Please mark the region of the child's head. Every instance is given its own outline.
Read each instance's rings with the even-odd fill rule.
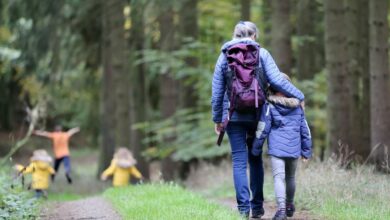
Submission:
[[[282,93],[276,90],[271,86],[270,85],[269,90],[271,95],[281,96],[285,97],[286,96]],[[281,73],[285,79],[287,79],[290,83],[291,81],[290,77],[286,74],[282,72]]]
[[[138,162],[134,159],[133,155],[130,150],[129,150],[125,147],[119,147],[115,154],[114,153],[114,158],[117,162],[117,164],[121,167],[129,167],[134,165]]]
[[[52,158],[51,157],[47,152],[46,150],[42,149],[38,149],[33,152],[33,156],[30,158],[31,162],[38,161],[50,163],[52,162]]]
[[[62,126],[58,124],[57,124],[54,129],[56,132],[61,132],[62,130]]]

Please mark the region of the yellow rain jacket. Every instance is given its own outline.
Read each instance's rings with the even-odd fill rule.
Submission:
[[[33,161],[23,170],[24,167],[20,165],[16,166],[18,167],[16,168],[24,174],[32,173],[32,186],[31,184],[32,189],[39,189],[44,190],[48,188],[49,187],[50,175],[55,173],[54,169],[53,169],[49,163],[41,161]]]
[[[125,186],[129,185],[130,175],[132,175],[139,179],[143,176],[141,174],[135,166],[132,166],[127,168],[123,168],[118,166],[115,159],[111,161],[111,165],[103,172],[102,176],[107,177],[113,175],[113,186],[117,187],[118,186]]]

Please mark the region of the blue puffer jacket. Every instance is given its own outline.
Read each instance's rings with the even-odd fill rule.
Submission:
[[[226,50],[231,46],[238,43],[245,43],[254,45],[260,47],[258,43],[248,38],[240,39],[232,40],[226,43],[222,46],[221,53],[216,64],[213,77],[212,86],[212,101],[211,99],[213,120],[216,123],[221,123],[227,116],[229,104],[228,98],[226,94],[226,83],[225,74],[228,69],[227,60],[225,54]],[[267,81],[272,87],[281,92],[289,97],[294,97],[302,101],[304,97],[303,93],[287,80],[283,77],[278,68],[275,62],[269,52],[262,47],[260,50],[260,59],[264,72]],[[255,120],[255,115],[249,115],[239,114],[235,112],[232,116],[231,121],[242,121]]]
[[[278,96],[271,96],[267,99],[271,102],[263,105],[261,117],[257,127],[256,136],[253,145],[252,154],[256,156],[262,154],[262,147],[265,140],[268,136],[268,154],[276,157],[291,158],[298,158],[301,156],[305,158],[310,158],[312,153],[311,150],[312,144],[310,131],[307,123],[305,119],[304,112],[300,106],[299,100],[293,98],[289,98]]]

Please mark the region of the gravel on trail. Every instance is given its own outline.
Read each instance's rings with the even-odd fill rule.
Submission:
[[[103,220],[120,220],[122,219],[118,213],[114,210],[111,204],[101,197],[92,197],[88,198],[79,200],[62,202],[56,202],[48,203],[46,206],[42,207],[40,219],[45,220],[53,220],[51,219],[60,220],[96,220],[94,219]]]

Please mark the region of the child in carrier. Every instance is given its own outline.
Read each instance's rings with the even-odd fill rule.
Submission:
[[[103,172],[101,176],[101,180],[106,180],[109,176],[113,175],[113,186],[115,187],[122,186],[126,186],[129,184],[130,176],[132,175],[139,179],[143,178],[141,174],[135,166],[136,162],[137,162],[134,158],[132,154],[128,149],[124,147],[120,147],[115,154],[110,166]]]
[[[19,175],[22,175],[30,173],[32,174],[32,179],[31,188],[35,190],[35,198],[41,198],[42,196],[47,199],[47,194],[46,190],[48,189],[50,181],[50,176],[55,173],[54,169],[51,166],[52,159],[45,150],[41,149],[33,151],[33,155],[30,160],[32,162],[26,167],[19,165],[14,166],[19,171]]]
[[[270,87],[270,94],[267,99],[269,101],[263,105],[261,116],[257,126],[256,137],[253,143],[252,155],[260,155],[262,151],[262,146],[266,138],[268,138],[268,155],[270,155],[273,175],[274,179],[274,188],[278,209],[273,218],[275,220],[283,220],[293,216],[295,209],[294,203],[295,185],[295,173],[298,161],[301,156],[305,162],[312,156],[311,148],[312,144],[310,131],[302,108],[298,99],[294,98],[289,98]],[[288,75],[284,74],[285,78],[291,81]]]

